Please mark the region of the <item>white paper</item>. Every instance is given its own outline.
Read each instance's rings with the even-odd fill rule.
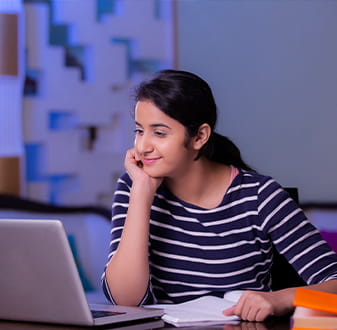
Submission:
[[[224,310],[234,305],[238,300],[242,292],[243,291],[233,291],[225,294],[223,298],[211,296],[206,296],[189,301],[179,304],[158,304],[144,307],[150,307],[163,308],[165,313],[162,318],[164,321],[177,327],[188,326],[227,324],[237,324],[240,320],[238,316],[226,316],[222,314]]]

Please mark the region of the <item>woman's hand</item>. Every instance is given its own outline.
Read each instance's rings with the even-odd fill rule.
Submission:
[[[287,289],[273,292],[245,291],[241,296],[237,304],[223,311],[224,315],[228,316],[233,315],[239,316],[242,320],[249,321],[263,321],[269,316],[274,315],[279,316],[284,315],[292,311],[293,309],[292,303],[294,294],[294,289]]]
[[[225,316],[235,315],[239,316],[242,320],[249,321],[263,321],[270,315],[281,316],[293,312],[294,309],[293,302],[295,295],[296,287],[288,288],[272,292],[244,291],[236,305],[233,306],[223,311]],[[331,280],[317,284],[306,286],[307,289],[319,290],[324,292],[337,293],[337,280]]]
[[[154,194],[157,189],[163,181],[163,178],[154,178],[149,176],[144,170],[138,154],[134,148],[127,150],[124,165],[134,184],[146,185],[142,187],[150,188],[150,191]]]

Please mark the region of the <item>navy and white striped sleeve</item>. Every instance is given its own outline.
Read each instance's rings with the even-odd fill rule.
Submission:
[[[118,180],[116,189],[114,195],[112,207],[111,236],[109,250],[108,263],[112,257],[117,249],[120,241],[129,205],[129,199],[132,182],[130,178],[126,172]],[[108,300],[112,303],[116,305],[116,303],[113,298],[113,296],[109,288],[106,277],[106,266],[104,272],[102,276],[102,281],[103,291]],[[149,280],[149,284],[146,292],[143,298],[139,304],[140,305],[147,303],[152,303],[153,300]]]
[[[318,283],[332,279],[337,279],[337,255],[322,238],[318,230],[309,222],[304,213],[282,187],[272,179],[268,178],[261,185],[259,189],[259,205],[258,205],[261,224],[264,232],[267,232],[279,253],[285,256],[288,261],[298,273],[309,285]]]

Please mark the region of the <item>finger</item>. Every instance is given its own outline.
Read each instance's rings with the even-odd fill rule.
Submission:
[[[261,322],[267,319],[267,317],[273,315],[273,313],[271,309],[269,308],[262,308],[257,312],[256,317],[256,321]]]
[[[252,322],[253,321],[257,322],[261,322],[265,320],[269,315],[270,314],[267,309],[261,308],[258,309],[252,308],[249,313],[247,320]]]
[[[136,163],[137,162],[137,158],[136,154],[135,149],[129,149],[126,154],[125,160],[132,163]]]
[[[244,308],[242,310],[241,315],[240,315],[243,320],[248,321],[254,321],[253,317],[252,319],[253,312],[251,307],[249,306],[244,306]]]
[[[226,316],[230,316],[235,315],[234,310],[235,312],[235,308],[236,306],[235,305],[231,307],[224,310],[223,309],[223,314]]]
[[[134,151],[134,157],[136,161],[140,161],[141,159],[140,155],[139,154],[135,149]]]
[[[254,308],[250,308],[247,314],[247,316],[246,320],[251,321],[249,322],[257,321],[257,316],[259,309]]]
[[[127,150],[126,154],[126,158],[134,158],[134,149],[131,149]]]
[[[261,310],[259,311],[258,311],[255,318],[256,318],[255,321],[260,322],[264,321],[267,317],[268,316],[266,312]]]
[[[243,312],[245,307],[246,293],[247,292],[244,292],[239,299],[239,300],[236,305],[232,306],[233,310],[233,314],[238,316],[242,319],[244,319],[243,316]]]
[[[239,302],[236,307],[236,311],[235,309],[236,315],[240,316],[242,320],[251,321],[251,316],[253,313],[253,307],[249,301],[250,300],[243,299],[240,301],[239,299]]]

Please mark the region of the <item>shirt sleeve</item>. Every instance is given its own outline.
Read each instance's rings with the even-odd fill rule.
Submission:
[[[117,183],[117,186],[114,194],[112,206],[111,235],[109,249],[108,260],[107,264],[114,254],[118,247],[121,237],[129,205],[129,201],[130,191],[132,183],[130,178],[126,172],[120,178]],[[116,305],[112,292],[110,291],[106,277],[106,270],[107,266],[106,264],[102,277],[102,283],[103,291],[106,297],[112,304]],[[154,301],[151,288],[150,280],[149,279],[148,287],[144,296],[139,305],[150,304]]]
[[[298,273],[309,285],[318,283],[333,279],[337,279],[337,255],[322,238],[318,230],[309,221],[302,210],[283,188],[272,178],[268,178],[260,187],[258,193],[258,210],[262,228],[274,244],[279,253],[283,255]]]

